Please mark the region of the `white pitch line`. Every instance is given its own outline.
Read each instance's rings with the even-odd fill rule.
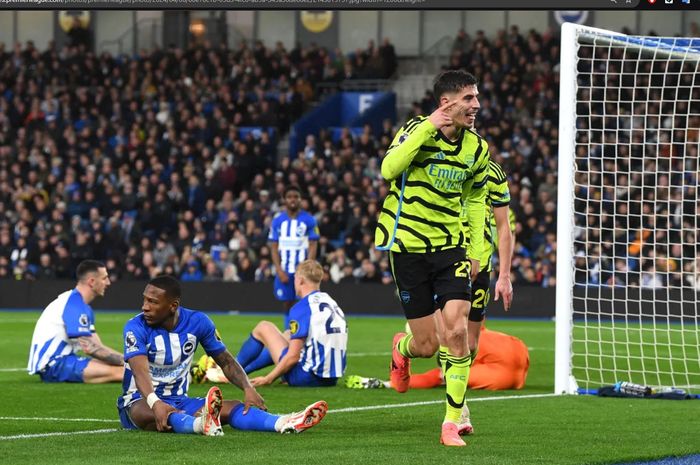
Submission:
[[[65,432],[40,433],[34,434],[24,434],[9,436],[0,436],[0,440],[25,439],[29,439],[45,437],[60,436],[65,436],[87,434],[96,434],[117,432],[122,430],[113,428],[111,429],[104,429],[83,431]]]
[[[341,413],[361,411],[397,408],[402,408],[427,405],[440,404],[445,403],[445,399],[440,400],[412,402],[400,404],[392,404],[376,405],[344,408],[340,409],[328,410],[328,413]],[[518,395],[506,396],[501,396],[474,398],[466,398],[467,402],[493,401],[504,400],[553,397],[554,396],[558,396],[560,394],[548,393],[543,394]]]
[[[27,371],[27,369],[25,368],[0,368],[0,372],[14,372]]]
[[[41,421],[45,420],[52,421],[80,422],[97,422],[118,423],[120,420],[112,419],[106,419],[84,418],[68,418],[46,417],[0,417],[0,421],[6,420],[11,421]]]
[[[400,404],[389,404],[352,407],[329,410],[328,413],[344,413],[360,411],[400,408],[439,404],[445,403],[443,399],[434,401],[426,401],[412,402]],[[9,436],[0,436],[0,440],[22,439],[57,436],[64,436],[84,434],[97,434],[121,431],[121,429],[111,428],[109,429],[103,429],[83,431],[28,434],[24,434]],[[79,422],[116,422],[119,420],[80,418],[53,418],[31,417],[0,417],[0,420],[8,420],[12,421],[31,420],[68,421]],[[468,402],[493,401],[552,397],[559,395],[552,393],[546,393],[544,394],[539,394],[485,397],[468,399]]]

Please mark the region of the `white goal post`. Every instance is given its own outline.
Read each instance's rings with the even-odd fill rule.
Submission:
[[[700,199],[698,184],[700,177],[699,151],[700,125],[700,39],[639,37],[572,24],[563,24],[561,34],[556,303],[555,393],[572,393],[624,381],[651,386],[700,387],[700,318],[698,301],[700,294]]]

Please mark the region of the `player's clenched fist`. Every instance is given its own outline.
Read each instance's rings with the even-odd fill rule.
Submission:
[[[459,100],[453,100],[447,102],[434,111],[428,118],[431,123],[438,129],[443,127],[453,125],[453,120],[448,111]]]

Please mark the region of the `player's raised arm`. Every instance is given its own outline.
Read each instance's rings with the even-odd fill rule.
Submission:
[[[440,127],[451,124],[451,118],[447,115],[446,110],[457,102],[451,101],[439,108],[427,118],[423,117],[417,117],[406,123],[396,134],[386,154],[381,166],[381,174],[385,179],[390,181],[400,176],[410,165],[414,158],[418,153],[420,148],[427,139],[435,135]]]
[[[251,384],[246,373],[236,359],[226,350],[212,357],[222,370],[227,379],[233,384],[237,386],[244,391],[244,414],[252,405],[262,410],[267,410],[264,400]]]

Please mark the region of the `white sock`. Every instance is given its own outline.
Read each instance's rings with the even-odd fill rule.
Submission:
[[[283,429],[282,428],[287,421],[289,417],[288,413],[287,415],[280,415],[276,421],[274,426],[275,432],[279,432]]]
[[[196,417],[193,424],[193,428],[194,432],[199,434],[203,434],[203,427],[204,415],[202,415]]]

